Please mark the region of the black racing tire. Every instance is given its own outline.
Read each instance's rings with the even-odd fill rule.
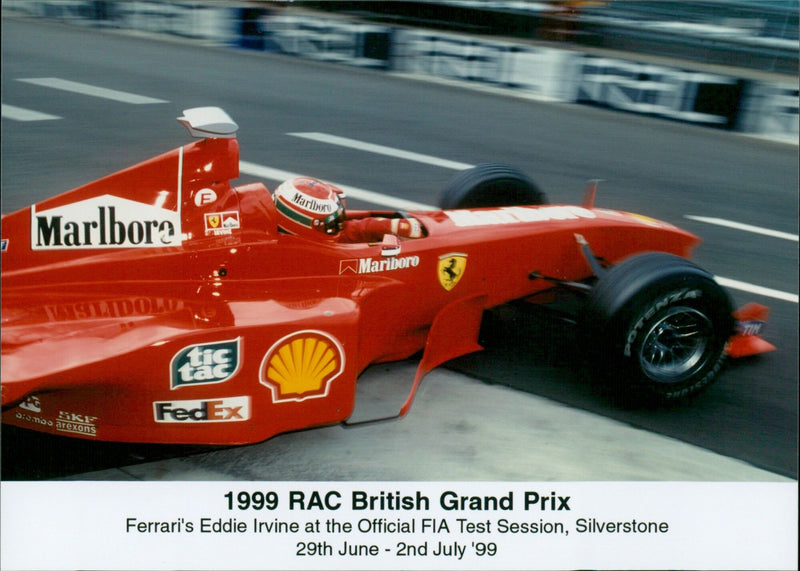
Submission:
[[[547,204],[547,197],[528,176],[514,167],[497,163],[488,163],[475,166],[459,173],[450,181],[441,194],[439,206],[443,209],[453,209]]]
[[[591,368],[600,370],[622,402],[633,404],[653,404],[677,401],[704,391],[715,379],[725,363],[724,347],[734,328],[731,300],[723,288],[718,285],[711,274],[686,259],[666,253],[644,253],[629,258],[614,266],[598,280],[589,297],[580,320]]]

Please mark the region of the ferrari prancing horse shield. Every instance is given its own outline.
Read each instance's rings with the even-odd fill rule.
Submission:
[[[467,259],[467,254],[463,253],[451,253],[439,257],[438,268],[438,276],[440,284],[448,291],[452,290],[458,283],[461,279],[465,270]]]

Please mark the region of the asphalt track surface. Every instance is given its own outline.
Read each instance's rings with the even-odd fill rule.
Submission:
[[[540,316],[503,309],[482,336],[486,351],[460,359],[428,376],[408,418],[350,429],[337,426],[283,435],[253,446],[210,450],[198,447],[126,445],[70,440],[2,427],[2,476],[6,479],[71,479],[479,480],[765,480],[797,477],[798,361],[798,148],[720,131],[600,109],[543,102],[298,59],[4,17],[2,40],[2,212],[9,212],[186,143],[188,134],[174,120],[187,107],[221,105],[239,123],[243,181],[262,180],[272,189],[284,173],[302,173],[377,194],[388,204],[397,199],[431,205],[458,165],[500,160],[524,169],[546,190],[552,203],[580,201],[586,179],[604,178],[596,204],[665,219],[704,237],[694,259],[737,288],[730,290],[736,302],[759,301],[773,310],[766,335],[778,352],[732,364],[717,384],[686,405],[646,410],[621,408],[579,368],[573,328]],[[414,371],[412,362],[371,369],[363,379],[357,415],[399,407]],[[750,225],[767,231],[708,223],[708,217]],[[39,78],[57,78],[81,84],[75,91]],[[376,205],[358,198],[371,195],[354,192],[348,200],[357,207]],[[349,140],[333,139],[297,133],[324,133]]]

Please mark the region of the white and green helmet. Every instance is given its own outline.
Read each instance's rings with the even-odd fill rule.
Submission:
[[[274,200],[279,216],[278,225],[280,232],[307,237],[320,237],[320,233],[327,236],[334,236],[341,230],[345,215],[345,208],[342,190],[330,184],[309,177],[297,177],[284,182],[274,191]]]

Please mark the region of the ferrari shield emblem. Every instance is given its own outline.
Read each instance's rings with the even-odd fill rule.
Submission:
[[[462,278],[467,262],[467,254],[461,253],[452,253],[440,256],[438,264],[438,275],[439,281],[443,288],[448,291],[452,290]]]
[[[207,227],[212,228],[219,228],[221,224],[221,216],[218,214],[206,214],[206,221]]]

